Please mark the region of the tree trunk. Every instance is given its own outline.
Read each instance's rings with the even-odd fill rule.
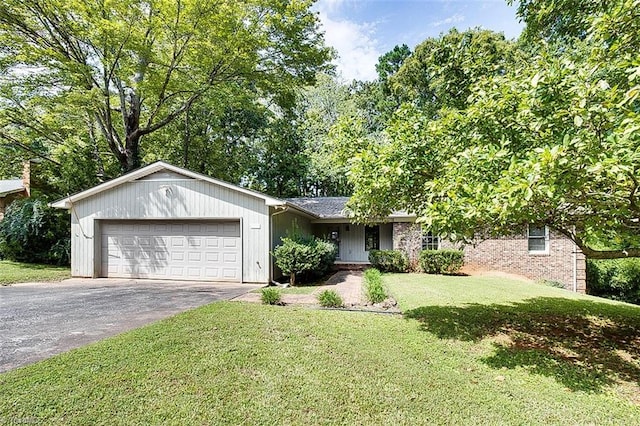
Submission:
[[[295,272],[291,272],[290,275],[290,286],[295,286]]]
[[[589,247],[583,246],[578,245],[582,251],[588,259],[609,259],[632,258],[640,258],[640,248],[630,248],[618,250],[602,250],[604,251],[590,249]]]
[[[183,134],[183,167],[188,168],[189,161],[190,135],[190,125],[189,118],[190,108],[187,108],[185,112],[185,130]]]
[[[636,248],[638,247],[613,250],[595,250],[591,248],[579,237],[574,233],[559,229],[560,232],[572,240],[581,250],[587,259],[605,260],[606,259],[635,258],[640,258],[640,248]]]
[[[141,104],[139,96],[133,92],[130,96],[130,109],[128,113],[125,117],[125,135],[126,133],[124,156],[124,164],[121,163],[124,172],[128,172],[140,167],[141,163],[139,146],[141,137],[140,128],[140,118]]]

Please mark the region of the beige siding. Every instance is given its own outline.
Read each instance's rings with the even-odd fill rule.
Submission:
[[[286,211],[282,213],[283,210],[272,209],[272,233],[271,251],[277,246],[281,244],[281,239],[287,235],[292,229],[294,221],[297,225],[298,231],[304,235],[313,235],[311,223],[308,218],[291,211]],[[272,267],[273,271],[272,276],[273,279],[277,279],[281,277],[282,273],[279,268],[275,265],[275,260],[271,255]]]
[[[72,215],[72,276],[98,276],[100,259],[99,246],[99,230],[96,226],[100,219],[241,219],[243,282],[267,282],[269,278],[269,210],[262,199],[196,179],[183,180],[169,179],[167,180],[143,180],[126,183],[74,204]]]
[[[320,223],[314,225],[314,234],[323,238],[327,238],[330,232],[337,230],[340,236],[340,255],[337,260],[344,262],[368,262],[369,251],[365,251],[365,225],[348,224],[344,223],[340,224],[334,224]],[[380,249],[385,250],[389,250],[393,248],[392,231],[392,224],[380,224]]]
[[[304,235],[313,235],[311,225],[309,219],[303,216],[290,211],[283,212],[280,210],[272,209],[273,216],[272,220],[273,232],[273,236],[271,250],[281,243],[281,238],[286,236],[293,228],[293,223],[295,222],[300,233]]]

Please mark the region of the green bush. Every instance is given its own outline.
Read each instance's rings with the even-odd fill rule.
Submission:
[[[282,238],[282,244],[276,247],[273,252],[276,264],[281,269],[283,273],[290,275],[290,285],[295,286],[297,276],[302,276],[303,279],[322,275],[328,271],[335,261],[336,255],[336,248],[334,244],[312,237],[307,237],[295,236]]]
[[[369,261],[373,267],[383,272],[406,272],[409,265],[409,261],[407,256],[404,252],[397,250],[371,250],[368,257]]]
[[[536,281],[539,284],[547,286],[556,288],[565,289],[565,285],[561,282],[553,280],[543,278]]]
[[[319,302],[322,307],[331,307],[335,308],[343,306],[343,302],[341,298],[338,293],[332,290],[325,290],[319,294],[317,298]]]
[[[68,214],[49,207],[46,200],[39,198],[27,198],[14,201],[6,210],[4,218],[0,223],[0,257],[13,261],[35,263],[40,263],[60,265],[68,265],[70,261],[70,219]]]
[[[640,259],[634,258],[632,259],[596,260],[587,260],[587,292],[592,295],[623,301],[636,304],[640,304]]]
[[[462,251],[458,250],[425,250],[421,251],[419,260],[420,266],[423,272],[431,274],[454,274],[458,272],[463,265],[464,255]]]
[[[280,304],[281,300],[281,294],[279,290],[275,288],[267,287],[269,288],[263,288],[261,292],[261,300],[263,304],[273,305]]]
[[[372,303],[380,303],[386,299],[387,297],[382,281],[381,273],[378,269],[370,268],[365,271],[364,276],[364,281],[365,297]]]

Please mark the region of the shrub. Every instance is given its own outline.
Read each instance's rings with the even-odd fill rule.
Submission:
[[[20,262],[41,263],[61,265],[68,265],[70,260],[70,221],[68,213],[58,211],[48,206],[46,200],[39,198],[25,198],[13,202],[6,210],[4,218],[0,223],[0,256],[7,259]]]
[[[318,239],[315,239],[315,243],[316,249],[319,253],[320,261],[318,265],[314,271],[317,276],[321,276],[328,272],[334,264],[336,257],[337,253],[337,249],[335,244],[331,242]]]
[[[587,292],[592,295],[604,297],[636,304],[640,304],[640,259],[632,259],[598,260],[587,260]]]
[[[294,236],[282,238],[282,244],[275,248],[273,252],[276,264],[284,273],[290,275],[290,283],[293,287],[296,282],[296,276],[301,274],[312,275],[321,275],[327,272],[335,260],[336,254],[336,248],[334,244],[311,237]]]
[[[423,250],[420,254],[420,266],[423,272],[433,274],[453,274],[459,271],[463,264],[464,255],[462,251],[458,250]]]
[[[551,287],[563,289],[565,289],[565,285],[561,282],[542,278],[542,279],[537,280],[537,283]]]
[[[408,257],[404,252],[397,250],[371,250],[369,253],[369,261],[373,267],[383,272],[406,272],[409,265]]]
[[[279,290],[275,288],[271,288],[263,288],[261,292],[261,300],[263,304],[274,305],[281,303],[281,294]]]
[[[333,307],[335,308],[343,306],[343,302],[341,298],[338,293],[332,290],[325,290],[319,294],[317,298],[319,302],[322,307]]]
[[[374,268],[370,268],[365,271],[364,276],[365,297],[372,303],[380,303],[386,299],[387,295],[383,286],[381,274],[379,270]]]

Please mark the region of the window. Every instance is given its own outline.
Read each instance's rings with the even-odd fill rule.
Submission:
[[[422,234],[422,250],[438,250],[440,247],[440,240],[439,236],[435,235],[430,231]]]
[[[379,225],[373,226],[365,226],[365,251],[375,250],[379,250],[380,246],[380,236]]]
[[[329,233],[329,240],[335,245],[336,249],[336,259],[340,259],[340,235],[339,228],[332,228]]]
[[[548,229],[546,226],[532,225],[528,225],[528,251],[531,253],[548,253],[548,239],[549,241]]]

